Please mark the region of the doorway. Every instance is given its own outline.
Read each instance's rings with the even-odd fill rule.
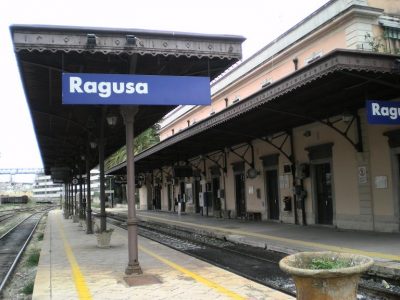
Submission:
[[[194,182],[194,195],[195,207],[195,211],[196,213],[200,213],[201,209],[200,211],[199,198],[199,194],[201,191],[201,186],[200,181],[196,179]]]
[[[313,164],[314,177],[314,181],[315,187],[314,191],[316,198],[317,216],[316,220],[318,224],[333,225],[333,210],[332,187],[332,181],[331,164],[327,162],[328,163],[323,163]]]
[[[168,211],[171,211],[172,209],[172,200],[173,198],[172,193],[172,189],[173,185],[172,184],[168,184],[167,186],[168,202]]]
[[[181,203],[181,212],[185,212],[185,182],[183,181],[181,181],[179,187],[180,187],[179,190],[180,194],[179,192],[179,197],[177,198],[179,198],[178,202]]]
[[[220,188],[220,179],[219,177],[215,177],[213,178],[212,179],[212,191],[213,207],[213,211],[220,211],[221,208],[220,201],[218,193],[218,191]]]
[[[161,187],[157,185],[154,190],[155,190],[154,193],[155,191],[154,198],[154,209],[159,210],[161,210]]]
[[[245,179],[244,173],[237,173],[239,174],[235,174],[235,187],[236,205],[237,217],[245,217],[246,213],[246,209],[245,188],[245,182],[244,177]]]
[[[268,170],[265,172],[266,188],[266,195],[267,197],[266,202],[268,206],[268,215],[270,220],[279,220],[279,204],[278,183],[278,173],[276,169],[271,169],[273,170]]]

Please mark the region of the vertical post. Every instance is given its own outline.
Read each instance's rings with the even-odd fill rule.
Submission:
[[[83,211],[83,198],[82,189],[83,179],[81,169],[80,167],[79,172],[79,204],[79,218],[82,219],[83,219],[84,212]]]
[[[89,145],[87,145],[86,164],[86,175],[87,189],[86,202],[87,208],[86,213],[87,211],[86,218],[87,229],[86,233],[89,234],[93,234],[92,222],[91,197],[91,191],[90,172],[90,152]]]
[[[82,178],[83,182],[83,201],[82,199],[83,205],[82,209],[83,213],[83,219],[87,220],[86,219],[86,203],[87,205],[86,196],[86,180]]]
[[[136,217],[135,206],[135,185],[134,162],[134,150],[133,146],[134,138],[134,118],[137,112],[137,106],[126,106],[121,108],[121,113],[123,117],[125,125],[126,133],[127,171],[127,192],[128,214],[127,222],[128,228],[128,251],[129,257],[128,266],[126,267],[125,274],[129,275],[136,274],[143,274],[138,260],[138,238],[137,233],[138,221]]]
[[[73,200],[73,186],[72,181],[70,184],[69,182],[70,197],[69,196],[70,200],[70,215],[71,217],[74,213]]]
[[[74,199],[74,206],[75,210],[74,211],[74,215],[78,215],[77,199],[77,185],[74,185],[75,190]]]
[[[100,216],[99,214],[100,220],[100,232],[102,232],[106,230],[106,222],[105,199],[105,187],[104,164],[104,130],[105,112],[105,108],[103,108],[102,111],[100,123],[100,135],[98,144],[99,158],[99,166],[100,176],[99,180],[100,186]]]
[[[64,203],[63,207],[64,213],[64,218],[67,218],[67,206],[68,192],[67,183],[64,183]]]

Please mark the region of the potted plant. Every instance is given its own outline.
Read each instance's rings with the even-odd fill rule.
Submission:
[[[330,252],[302,252],[285,257],[279,263],[280,268],[284,271],[292,275],[296,287],[298,300],[332,300],[336,299],[345,300],[352,300],[357,299],[357,291],[359,279],[362,273],[368,270],[373,264],[373,259],[367,256],[357,255],[346,253]]]

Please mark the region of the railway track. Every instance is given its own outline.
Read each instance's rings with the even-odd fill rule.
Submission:
[[[139,225],[139,235],[147,238],[182,252],[213,264],[259,283],[280,291],[294,297],[296,296],[294,281],[285,273],[281,271],[278,265],[279,260],[287,255],[285,254],[254,247],[236,244],[218,239],[172,228],[167,226],[158,226],[153,224],[141,222]],[[366,276],[360,281],[357,300],[389,300],[400,299],[400,293],[389,289],[379,288],[375,282],[383,279],[380,278]],[[126,229],[125,219],[115,216],[108,216],[109,221],[113,224]]]
[[[15,215],[15,213],[7,213],[5,214],[1,214],[0,217],[0,223],[7,220],[8,219],[9,219]]]
[[[4,287],[7,282],[24,250],[29,242],[40,220],[44,214],[48,209],[40,212],[34,212],[29,216],[23,220],[0,237],[0,296]]]
[[[7,220],[11,218],[19,213],[27,211],[32,209],[27,209],[26,208],[22,209],[6,210],[0,211],[0,223]]]

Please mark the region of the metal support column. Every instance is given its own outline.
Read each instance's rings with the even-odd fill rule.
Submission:
[[[73,184],[71,183],[69,183],[70,197],[70,215],[71,217],[74,213],[73,198]]]
[[[100,193],[100,212],[99,216],[100,220],[100,232],[102,232],[106,230],[106,221],[105,198],[105,187],[104,164],[104,136],[105,108],[103,108],[102,111],[100,123],[100,135],[98,143],[99,159],[99,167],[100,175],[99,173]]]
[[[84,214],[83,209],[83,196],[82,191],[83,179],[81,171],[81,169],[80,168],[79,177],[79,219],[83,219]]]
[[[134,118],[137,112],[137,106],[126,106],[121,108],[121,113],[124,120],[126,130],[127,168],[127,190],[128,216],[127,220],[128,230],[128,251],[129,257],[128,266],[126,267],[125,274],[129,275],[136,274],[143,274],[138,260],[138,221],[136,217],[135,206],[135,185],[133,141],[134,139]]]
[[[68,184],[66,183],[64,183],[64,203],[63,207],[64,213],[64,218],[67,218],[68,214]]]
[[[75,183],[74,188],[75,191],[74,196],[74,214],[75,216],[78,215],[78,211],[77,200],[77,186]]]
[[[86,213],[87,211],[86,218],[87,229],[86,233],[89,234],[93,234],[92,221],[91,199],[91,191],[90,172],[90,154],[89,145],[87,145],[86,164],[86,177],[87,187],[86,192],[87,190],[86,201],[87,208]]]

